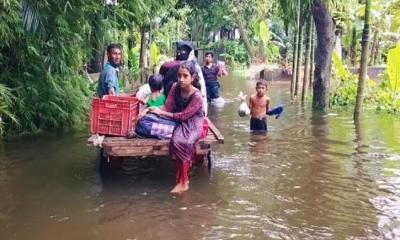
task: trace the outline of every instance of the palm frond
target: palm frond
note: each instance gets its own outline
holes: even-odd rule
[[[13,122],[18,125],[19,123],[18,119],[17,118],[14,113],[12,113],[10,109],[12,109],[12,105],[16,98],[15,97],[12,93],[12,90],[3,84],[0,84],[0,132],[2,133],[4,130],[4,120],[7,119],[11,120]]]
[[[32,33],[36,33],[43,26],[41,17],[39,13],[32,2],[25,0],[21,1],[21,10],[22,14],[23,24],[25,30]]]

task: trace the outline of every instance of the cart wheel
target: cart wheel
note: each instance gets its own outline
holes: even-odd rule
[[[213,161],[212,162],[211,150],[208,150],[207,157],[207,164],[209,177],[213,176],[212,175]]]

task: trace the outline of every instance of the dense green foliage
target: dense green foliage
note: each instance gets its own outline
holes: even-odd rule
[[[70,126],[79,122],[87,115],[90,98],[92,94],[85,79],[78,72],[90,56],[90,38],[92,29],[89,17],[100,5],[93,1],[74,0],[63,4],[56,1],[46,1],[40,2],[11,0],[0,2],[1,18],[5,20],[0,23],[2,30],[0,36],[0,67],[2,71],[0,77],[0,83],[7,87],[11,91],[3,91],[0,98],[7,99],[11,92],[15,96],[12,101],[5,101],[1,104],[6,105],[0,113],[5,124],[0,125],[1,132],[11,130],[20,132],[35,131],[44,128],[54,128]]]
[[[102,53],[106,44],[113,42],[121,42],[124,48],[129,50],[127,41],[133,39],[134,44],[129,51],[123,51],[123,58],[129,60],[129,70],[125,75],[132,78],[139,76],[138,63],[138,38],[134,39],[133,31],[143,25],[150,24],[150,13],[159,13],[174,5],[175,0],[129,1],[122,1],[118,6],[105,6],[98,0],[43,1],[23,0],[0,1],[0,67],[2,71],[0,75],[0,134],[7,132],[12,134],[37,131],[48,128],[66,128],[88,123],[90,100],[94,94],[95,85],[90,85],[86,76],[81,74],[83,68],[92,58],[96,51]],[[153,64],[157,64],[159,60],[157,44],[153,43],[150,57]],[[125,63],[123,70],[127,67]]]
[[[391,113],[400,113],[400,94],[394,90],[391,86],[389,78],[387,74],[384,74],[382,83],[376,83],[374,80],[366,79],[366,83],[363,102],[364,109],[374,109]],[[353,107],[355,104],[357,92],[358,76],[357,74],[353,74],[347,69],[343,65],[337,54],[333,54],[333,61],[335,69],[334,79],[336,83],[330,97],[330,105],[334,107]]]
[[[2,84],[0,84],[0,136],[4,134],[5,122],[6,121],[12,121],[15,123],[13,124],[18,124],[18,120],[16,119],[14,114],[12,113],[11,108],[12,102],[15,101],[15,96],[12,94],[11,89],[6,87]]]
[[[370,36],[369,58],[368,65],[384,65],[388,51],[400,38],[399,32],[400,28],[400,0],[375,0],[371,2],[371,16],[370,23],[371,27]],[[336,24],[337,31],[341,36],[341,40],[346,64],[355,65],[359,61],[361,53],[361,41],[363,25],[363,20],[365,12],[365,6],[363,1],[349,0],[351,1],[346,1],[342,7],[338,8],[333,12]]]
[[[211,1],[207,0],[203,1],[181,0],[179,4],[191,6],[192,11],[189,20],[189,25],[191,29],[191,38],[192,40],[207,44],[214,41],[216,35],[220,33],[222,41],[229,40],[236,41],[238,50],[242,44],[247,52],[249,62],[253,62],[253,60],[265,60],[266,54],[265,49],[270,38],[269,31],[269,22],[266,21],[271,11],[273,2],[264,0],[251,0],[247,1],[233,0],[221,0]],[[236,30],[240,31],[240,39],[235,39],[228,35]],[[230,60],[235,59],[240,66],[244,63],[230,54]]]
[[[229,41],[220,42],[216,42],[216,43],[212,45],[212,50],[216,53],[223,53],[223,55],[227,64],[230,68],[233,68],[242,67],[249,63],[249,55],[243,43],[242,43],[238,41],[227,40]]]

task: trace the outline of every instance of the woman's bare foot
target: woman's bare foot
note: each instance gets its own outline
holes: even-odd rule
[[[184,190],[184,185],[180,183],[178,183],[171,191],[171,193],[178,193],[182,192],[183,188]]]
[[[183,183],[178,183],[171,191],[171,193],[182,193],[188,190],[189,188],[189,181],[185,182],[187,183],[181,184]]]
[[[187,181],[187,182],[183,184],[183,187],[182,192],[184,192],[188,190],[189,190],[189,181]]]

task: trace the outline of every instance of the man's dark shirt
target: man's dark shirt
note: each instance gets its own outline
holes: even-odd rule
[[[202,68],[202,70],[204,78],[206,85],[211,84],[218,82],[218,76],[219,68],[217,65],[213,64],[212,64],[210,68],[205,65]]]

